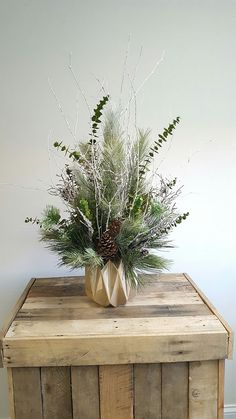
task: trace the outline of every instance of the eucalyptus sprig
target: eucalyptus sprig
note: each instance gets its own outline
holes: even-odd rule
[[[160,150],[160,149],[167,140],[169,136],[173,135],[173,132],[177,125],[180,121],[180,117],[176,117],[168,126],[168,127],[163,130],[162,134],[159,134],[157,140],[155,140],[148,153],[144,160],[143,164],[140,164],[140,172],[139,170],[140,178],[144,176],[148,168],[148,167],[152,160],[154,156],[154,154],[158,154]]]
[[[67,156],[71,159],[76,160],[74,161],[79,161],[81,157],[81,155],[79,151],[77,150],[70,150],[69,146],[64,145],[62,141],[58,142],[59,141],[55,141],[53,144],[53,145],[56,149],[61,151],[64,152],[65,156]]]
[[[96,141],[94,137],[98,138],[97,133],[98,128],[101,121],[102,112],[109,99],[109,95],[106,95],[101,99],[97,105],[94,110],[94,113],[92,117],[92,133],[89,135],[92,137],[89,143],[93,145]]]

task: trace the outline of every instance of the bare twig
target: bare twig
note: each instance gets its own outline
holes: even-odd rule
[[[67,117],[64,111],[60,101],[55,91],[49,78],[48,77],[48,81],[50,89],[57,103],[59,109],[62,115],[68,129],[70,133],[75,141],[76,143],[77,141],[77,139]]]
[[[79,102],[77,97],[76,104],[76,119],[75,121],[74,134],[76,138],[77,136],[78,123],[79,119]]]
[[[93,76],[99,85],[100,87],[100,91],[102,91],[104,95],[107,95],[107,93],[104,86],[104,80],[101,82],[99,78],[94,74],[92,73]]]
[[[150,72],[145,78],[138,88],[136,89],[135,94],[133,94],[131,98],[127,104],[124,110],[124,112],[126,112],[129,106],[133,100],[138,94],[153,75],[156,71],[162,62],[163,62],[165,54],[165,51],[163,51],[163,52],[160,59],[159,58]]]
[[[124,80],[125,79],[125,75],[127,64],[129,52],[130,44],[131,40],[131,36],[129,33],[128,40],[128,41],[125,54],[123,68],[121,83],[120,88],[119,106],[120,108],[121,104],[122,96]]]
[[[83,98],[88,110],[90,116],[91,118],[92,114],[90,108],[90,107],[86,98],[86,96],[82,88],[81,87],[79,82],[75,74],[72,64],[72,53],[70,53],[69,58],[69,63],[68,68],[72,75],[76,85],[80,93]]]

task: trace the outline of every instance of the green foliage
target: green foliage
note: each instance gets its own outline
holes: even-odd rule
[[[75,150],[71,150],[70,151],[69,146],[65,146],[61,140],[61,142],[55,141],[53,145],[54,147],[63,152],[64,152],[65,156],[67,156],[75,161],[79,161],[81,159],[81,155],[80,155],[79,151]]]
[[[176,185],[177,180],[176,176],[175,178],[167,183],[167,187],[171,189]]]
[[[36,217],[34,218],[30,217],[26,217],[25,219],[25,223],[37,224],[38,225],[40,224],[40,220]]]
[[[113,260],[122,260],[125,270],[127,279],[134,286],[140,285],[141,278],[137,273],[144,272],[158,272],[168,267],[168,262],[159,256],[158,251],[172,246],[168,236],[172,229],[188,217],[188,212],[180,215],[176,209],[176,199],[181,191],[177,187],[177,179],[167,180],[162,178],[159,172],[153,181],[148,175],[149,166],[154,156],[171,135],[179,122],[179,116],[171,123],[150,147],[150,130],[137,130],[134,138],[130,138],[122,127],[120,115],[111,111],[105,113],[102,119],[103,110],[109,99],[108,95],[103,97],[94,110],[92,118],[92,131],[90,135],[90,140],[81,142],[72,151],[61,142],[55,141],[54,146],[72,160],[71,166],[67,163],[59,178],[59,182],[53,190],[53,194],[59,196],[66,205],[65,219],[61,217],[59,210],[53,206],[47,206],[41,219],[27,217],[25,222],[40,225],[40,238],[53,251],[59,255],[60,263],[75,268],[86,266],[103,266],[109,258]],[[99,131],[100,123],[104,129]]]
[[[64,265],[69,265],[73,268],[78,268],[83,267],[87,265],[93,267],[102,266],[103,261],[101,256],[99,256],[95,250],[91,248],[86,248],[83,253],[81,253],[76,249],[64,252],[61,258],[61,264]]]
[[[135,218],[127,218],[123,221],[121,229],[116,239],[118,245],[121,253],[126,253],[130,245],[133,241],[138,235],[147,233],[149,228],[142,223],[142,217],[134,219]]]
[[[146,189],[144,180],[140,173],[140,167],[144,167],[145,163],[146,155],[148,151],[149,144],[150,130],[142,130],[138,129],[137,136],[134,142],[131,153],[131,158],[129,170],[129,175],[127,180],[129,185],[129,210],[134,205],[134,201],[137,193],[142,195],[146,193]]]
[[[97,137],[97,133],[98,127],[101,122],[100,117],[101,119],[103,109],[108,101],[109,99],[109,95],[105,95],[99,102],[94,110],[94,113],[92,117],[92,137],[96,137]],[[94,144],[96,142],[93,138],[90,140],[90,144]]]
[[[109,205],[108,204],[112,198],[113,200],[113,207],[115,210],[116,203],[119,198],[118,193],[116,196],[117,188],[117,182],[121,182],[120,181],[124,175],[125,166],[124,165],[125,158],[124,145],[124,141],[120,127],[119,122],[117,115],[111,111],[107,112],[103,132],[103,136],[102,153],[100,167],[100,174],[102,182],[103,194],[103,200],[105,205]]]
[[[141,286],[143,282],[142,276],[137,275],[137,273],[150,273],[154,272],[156,273],[161,271],[164,269],[168,269],[169,265],[169,261],[157,255],[151,254],[142,250],[140,251],[135,250],[133,251],[128,250],[122,255],[122,259],[125,269],[126,276],[132,287]]]
[[[131,214],[135,217],[136,217],[141,214],[143,202],[144,201],[143,197],[139,195],[135,198],[131,212]]]
[[[185,219],[189,216],[189,212],[185,213],[182,213],[184,214],[180,215],[175,219],[174,220],[171,224],[164,229],[163,228],[162,233],[168,234],[168,232],[174,227],[178,227],[176,226],[182,223],[182,221],[187,220]]]
[[[176,117],[168,126],[168,127],[163,130],[162,134],[159,134],[157,140],[155,140],[153,145],[150,149],[148,153],[145,157],[144,163],[141,162],[140,167],[140,177],[144,176],[148,168],[148,167],[152,160],[154,156],[154,154],[158,154],[162,146],[167,140],[169,136],[173,135],[173,132],[176,127],[176,126],[180,121],[180,117]]]
[[[181,215],[177,218],[174,226],[178,226],[176,225],[179,224],[184,220],[186,220],[186,218],[190,215],[188,211],[187,213],[185,213],[182,215]]]
[[[89,204],[87,200],[88,199],[81,198],[83,199],[80,199],[79,203],[79,207],[82,212],[88,220],[91,220],[92,218],[91,212],[89,208]]]
[[[161,202],[151,202],[150,207],[150,214],[156,218],[158,219],[159,218],[164,214],[165,210],[165,208],[159,203]]]
[[[152,254],[148,254],[139,258],[137,261],[135,268],[139,271],[146,271],[150,272],[155,271],[160,271],[164,269],[168,269],[169,265],[169,261],[157,255]]]
[[[42,220],[41,221],[41,227],[45,230],[51,229],[53,227],[59,223],[60,219],[61,218],[59,209],[51,205],[48,205],[44,211]]]

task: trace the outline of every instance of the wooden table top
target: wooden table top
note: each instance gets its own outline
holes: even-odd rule
[[[232,331],[208,300],[186,274],[162,274],[157,276],[146,276],[146,286],[137,292],[133,292],[126,305],[115,308],[104,308],[89,300],[85,294],[83,277],[39,278],[31,280],[2,330],[1,348],[4,367],[24,366],[89,365],[167,362],[176,362],[227,358],[232,356]]]

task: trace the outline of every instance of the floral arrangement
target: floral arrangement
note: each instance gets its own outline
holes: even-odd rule
[[[144,272],[155,272],[168,268],[168,261],[158,254],[161,249],[171,247],[168,237],[169,232],[186,218],[190,213],[179,214],[176,208],[176,199],[182,190],[176,186],[176,178],[172,180],[165,179],[158,173],[152,174],[150,168],[155,155],[159,153],[163,145],[172,135],[180,121],[179,117],[175,118],[154,141],[150,141],[150,131],[137,130],[133,139],[126,138],[121,125],[119,115],[111,111],[103,112],[110,98],[107,94],[95,107],[92,117],[89,139],[85,142],[81,142],[71,149],[59,141],[54,142],[54,147],[66,155],[67,162],[60,176],[59,184],[52,189],[52,193],[58,196],[64,201],[67,216],[63,217],[60,213],[59,209],[53,206],[47,206],[41,219],[27,217],[25,221],[39,224],[41,240],[52,250],[58,253],[61,264],[76,268],[87,266],[94,267],[102,267],[110,260],[114,262],[122,260],[127,281],[133,286],[138,286],[142,278],[137,273]]]

